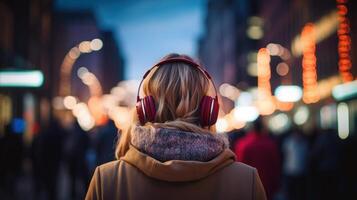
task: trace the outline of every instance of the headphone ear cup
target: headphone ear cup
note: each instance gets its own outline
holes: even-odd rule
[[[201,110],[200,115],[201,126],[210,126],[215,124],[217,120],[218,116],[219,108],[218,100],[217,98],[213,98],[209,96],[204,96],[201,101],[200,110]]]
[[[211,126],[215,124],[217,120],[219,111],[219,107],[218,98],[212,98],[214,102],[213,103],[213,107],[211,111],[211,114],[209,126]]]
[[[143,99],[144,101],[146,117],[146,122],[153,122],[155,120],[156,112],[155,102],[153,96],[148,96]]]
[[[136,109],[138,118],[141,124],[145,124],[146,120],[144,112],[143,108],[144,109],[142,105],[143,99],[139,99],[136,104]]]
[[[209,96],[203,96],[203,97],[200,104],[200,123],[202,127],[207,126],[208,126],[208,121],[209,115],[208,108],[207,110],[209,103],[209,99],[207,97]]]
[[[155,120],[156,112],[155,104],[154,99],[152,96],[147,96],[137,101],[136,106],[137,113],[139,120],[142,125],[149,121],[151,122]]]

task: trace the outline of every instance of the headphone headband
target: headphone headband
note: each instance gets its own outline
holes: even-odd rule
[[[145,124],[147,122],[154,122],[156,114],[155,101],[152,95],[149,95],[142,98],[139,97],[140,91],[141,86],[144,80],[148,75],[154,67],[160,68],[163,65],[169,63],[182,62],[187,64],[198,69],[213,86],[215,91],[215,97],[212,97],[206,94],[202,97],[200,104],[200,124],[202,127],[206,126],[210,126],[216,123],[219,111],[219,106],[216,87],[211,77],[206,70],[205,70],[197,63],[188,56],[175,54],[174,53],[174,57],[165,58],[158,62],[145,73],[139,85],[137,96],[136,110],[141,124]]]
[[[211,77],[208,72],[204,69],[196,62],[190,59],[185,56],[180,55],[180,56],[175,57],[171,58],[167,58],[160,61],[154,65],[144,74],[139,86],[137,94],[137,101],[140,101],[139,92],[143,81],[151,71],[152,69],[156,67],[160,67],[164,64],[178,62],[183,62],[197,68],[197,69],[203,73],[203,74],[207,79],[209,81],[213,84],[215,92],[215,98],[217,98],[217,90],[215,85]]]
[[[191,66],[197,67],[207,78],[207,79],[211,79],[211,77],[207,71],[203,69],[200,65],[192,60],[189,59],[182,56],[180,56],[178,57],[170,58],[162,60],[157,63],[144,74],[143,79],[147,76],[154,67],[163,65],[164,64],[176,62],[183,62],[190,65]]]

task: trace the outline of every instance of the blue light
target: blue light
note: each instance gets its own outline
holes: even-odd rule
[[[14,120],[13,118],[12,125],[12,129],[13,133],[19,134],[23,134],[25,130],[26,125],[24,124],[26,124],[24,120],[21,118],[15,118]]]
[[[356,97],[357,95],[357,80],[353,81],[335,86],[332,90],[332,96],[338,101],[340,101]]]

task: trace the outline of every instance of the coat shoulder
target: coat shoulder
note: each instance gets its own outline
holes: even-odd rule
[[[220,176],[224,178],[225,182],[226,181],[234,182],[235,184],[242,185],[242,184],[247,186],[250,185],[252,186],[254,183],[254,178],[256,173],[257,175],[257,171],[255,168],[240,162],[235,162],[226,167],[221,170]]]
[[[109,162],[103,164],[99,166],[100,169],[105,171],[109,170],[109,171],[114,169],[118,167],[120,163],[121,160],[117,160]]]
[[[103,164],[98,167],[97,168],[102,179],[104,178],[104,179],[108,178],[113,177],[113,176],[118,174],[118,170],[120,166],[123,161],[119,160],[114,160],[116,161],[113,161]]]
[[[232,165],[227,166],[227,169],[234,172],[239,173],[247,174],[254,173],[256,170],[257,169],[241,162],[235,162],[231,164]]]
[[[220,191],[221,194],[225,194],[229,197],[235,196],[240,197],[237,199],[264,199],[265,192],[260,180],[256,169],[255,168],[240,162],[235,162],[222,169],[222,170],[215,175],[214,174],[213,178],[218,178],[218,182],[222,183],[225,187]],[[217,179],[214,180],[217,181]]]
[[[101,165],[97,167],[97,169],[100,175],[100,178],[105,181],[117,182],[119,179],[124,178],[123,175],[127,175],[133,173],[138,173],[138,170],[134,167],[132,166],[128,163],[123,160],[116,160]]]

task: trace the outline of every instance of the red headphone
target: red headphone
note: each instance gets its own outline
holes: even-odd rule
[[[214,87],[215,93],[215,97],[205,95],[201,100],[200,105],[200,124],[202,127],[214,125],[217,120],[219,109],[219,105],[218,101],[216,88],[210,76],[207,71],[202,68],[199,64],[193,61],[190,57],[182,55],[178,55],[174,57],[165,58],[156,64],[145,73],[140,83],[137,94],[137,99],[136,108],[139,120],[142,125],[148,122],[154,122],[156,113],[155,102],[153,96],[146,96],[142,98],[139,97],[139,93],[141,85],[143,81],[153,68],[157,66],[159,67],[163,65],[163,64],[179,62],[183,62],[199,69],[209,81],[211,81]]]

